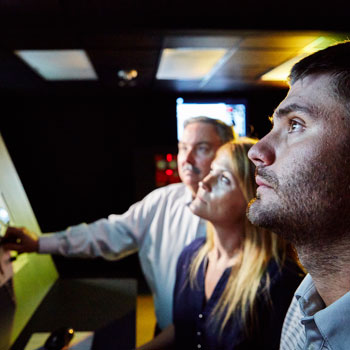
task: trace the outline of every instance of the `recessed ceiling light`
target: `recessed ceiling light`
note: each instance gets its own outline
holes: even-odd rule
[[[198,80],[204,78],[214,67],[227,52],[229,50],[222,48],[177,48],[171,49],[167,48],[162,51],[161,58],[156,77],[161,80]]]
[[[28,65],[42,77],[47,80],[98,80],[97,76],[85,51],[81,50],[22,50],[20,51],[15,51],[15,54],[28,64]]]
[[[298,55],[276,67],[260,77],[261,80],[266,81],[287,81],[289,75],[292,67],[299,61],[305,57],[317,51],[325,48],[335,43],[340,39],[336,37],[319,37],[301,50]]]

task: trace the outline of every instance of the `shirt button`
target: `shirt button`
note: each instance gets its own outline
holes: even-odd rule
[[[203,318],[203,314],[199,314],[198,316],[200,319]]]
[[[197,331],[197,335],[200,336],[201,334],[201,332],[199,331]]]
[[[201,344],[198,344],[197,347],[199,350],[201,348]]]

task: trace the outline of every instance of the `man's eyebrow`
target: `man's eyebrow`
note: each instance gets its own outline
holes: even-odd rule
[[[273,119],[276,118],[281,118],[286,116],[294,112],[300,112],[309,116],[313,118],[316,118],[319,114],[319,109],[316,105],[307,106],[296,104],[290,104],[283,108],[279,108],[274,112]]]

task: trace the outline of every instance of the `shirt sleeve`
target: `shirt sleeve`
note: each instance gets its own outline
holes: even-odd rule
[[[114,260],[135,252],[140,247],[149,231],[149,227],[156,214],[157,208],[162,198],[165,194],[158,189],[152,192],[141,201],[131,206],[128,211],[121,215],[111,215],[106,219],[101,219],[90,224],[82,224],[70,227],[66,230],[54,233],[41,235],[39,239],[39,253],[58,254],[73,257],[103,257],[109,260]]]

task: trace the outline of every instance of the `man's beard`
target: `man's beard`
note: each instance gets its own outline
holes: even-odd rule
[[[303,163],[287,176],[278,178],[272,171],[262,166],[257,166],[257,174],[271,185],[269,196],[272,200],[263,198],[268,193],[263,193],[248,204],[247,213],[249,220],[254,224],[271,230],[282,235],[286,239],[293,243],[297,247],[318,245],[318,248],[322,245],[336,244],[350,228],[350,183],[349,154],[334,156],[334,154],[325,156],[333,158],[324,159],[321,155]]]

